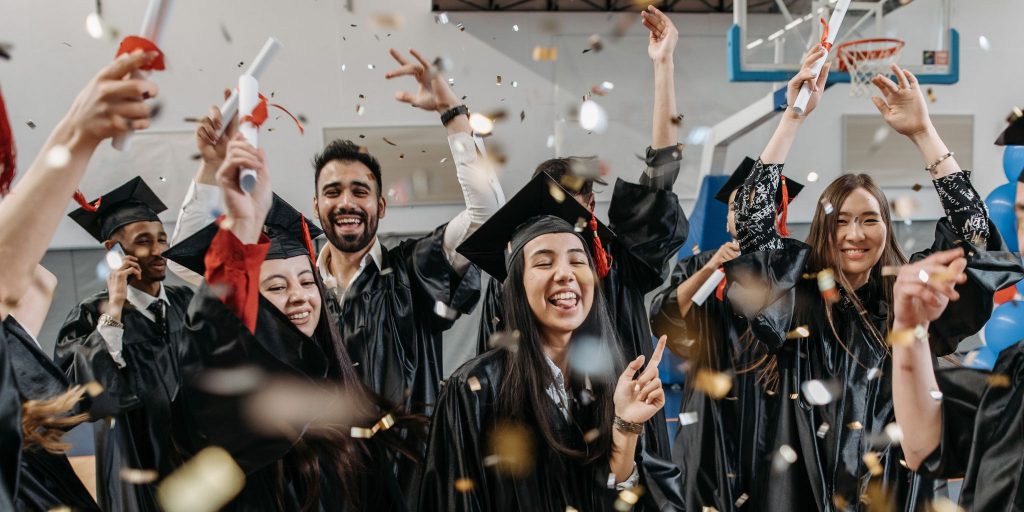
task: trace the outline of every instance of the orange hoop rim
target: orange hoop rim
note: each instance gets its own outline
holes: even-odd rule
[[[877,60],[893,56],[906,45],[905,40],[894,38],[869,38],[849,41],[841,44],[836,47],[837,56],[839,57],[841,67],[845,68],[847,60],[854,62]],[[893,45],[888,48],[884,48],[868,50],[856,50],[852,49],[854,46],[887,43]]]

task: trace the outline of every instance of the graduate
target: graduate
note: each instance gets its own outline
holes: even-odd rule
[[[894,403],[897,420],[904,432],[902,444],[908,466],[913,470],[939,478],[964,478],[958,503],[963,510],[1015,510],[1024,507],[1024,496],[1022,492],[1021,455],[1024,451],[1024,434],[1021,411],[1024,407],[1022,375],[1024,368],[1024,332],[1020,332],[1021,340],[1001,351],[991,372],[966,368],[937,369],[929,351],[927,338],[910,337],[907,342],[894,347],[893,360]],[[957,302],[970,299],[957,292],[955,285],[965,279],[965,260],[963,251],[950,251],[939,258],[920,262],[901,271],[894,290],[895,314],[894,330],[914,331],[920,327],[927,331],[932,321]],[[1017,120],[997,139],[997,144],[1024,145],[1024,122]],[[1024,209],[1024,172],[1018,179],[1018,214]],[[920,276],[922,271],[929,275],[946,277],[922,282]],[[1024,220],[1018,215],[1018,231],[1024,227]]]
[[[179,443],[195,451],[210,444],[225,447],[247,473],[245,489],[227,508],[234,510],[405,510],[405,503],[385,448],[408,457],[416,456],[398,434],[407,424],[422,429],[425,420],[401,416],[392,405],[372,395],[361,383],[324,305],[325,291],[313,265],[311,239],[322,233],[290,205],[274,195],[271,201],[270,180],[262,154],[238,136],[228,144],[227,157],[217,175],[225,197],[226,219],[205,228],[178,243],[164,255],[207,279],[193,302],[187,325],[194,342],[184,364],[190,379],[183,405],[190,425],[190,436]],[[206,372],[255,366],[268,375],[289,375],[313,386],[334,384],[344,391],[353,405],[351,425],[303,425],[299,440],[260,432],[251,416],[242,415],[237,390],[219,395],[196,384]],[[249,195],[238,189],[238,175],[242,167],[257,170],[258,184]],[[349,435],[349,426],[372,427],[380,421],[388,425],[370,439],[357,439]],[[250,399],[262,384],[240,395]]]
[[[890,334],[893,328],[893,271],[908,261],[895,237],[888,200],[868,174],[844,174],[827,186],[817,204],[806,244],[779,236],[772,199],[780,187],[783,162],[805,118],[788,110],[737,196],[736,227],[742,255],[724,265],[730,285],[725,292],[734,309],[746,317],[755,339],[769,355],[757,369],[764,386],[764,415],[772,419],[758,434],[761,440],[752,458],[763,461],[745,493],[764,510],[832,510],[892,506],[904,510],[917,510],[926,505],[934,484],[902,466],[893,408]],[[1019,267],[998,255],[1002,242],[980,197],[931,124],[923,92],[911,72],[893,66],[898,83],[879,75],[872,80],[883,96],[872,98],[888,125],[917,146],[947,215],[938,222],[932,247],[910,257],[911,262],[952,247],[965,247],[968,279],[956,288],[963,299],[930,324],[930,351],[935,357],[952,353],[962,339],[977,332],[991,314],[994,292],[1019,277]],[[828,66],[815,78],[810,65],[825,54],[824,47],[810,49],[800,72],[790,82],[787,95],[791,104],[804,82],[814,90],[807,112],[817,104],[827,79]]]
[[[97,381],[105,391],[93,400],[90,408],[95,418],[111,417],[94,423],[96,444],[98,500],[105,509],[155,509],[154,485],[126,483],[119,478],[121,469],[148,469],[166,475],[183,461],[171,442],[174,417],[173,405],[181,384],[181,374],[178,356],[185,342],[185,315],[194,291],[188,287],[162,285],[166,275],[166,261],[162,254],[167,248],[167,235],[158,216],[166,207],[140,177],[136,177],[90,203],[82,200],[82,207],[68,214],[108,250],[119,248],[124,254],[120,267],[109,272],[106,289],[85,300],[72,310],[61,329],[55,349],[55,360],[74,385]]]
[[[540,173],[459,248],[459,252],[502,282],[508,328],[518,332],[518,339],[470,360],[447,379],[434,416],[420,493],[420,507],[425,510],[534,510],[538,511],[613,510],[617,498],[631,505],[640,494],[635,510],[682,510],[678,469],[649,452],[643,426],[665,403],[657,368],[666,342],[662,338],[649,361],[642,354],[625,365],[603,296],[597,291],[595,256],[602,241],[575,228],[576,221],[590,217],[590,212],[574,201],[558,201],[550,195],[555,181]],[[600,236],[607,241],[612,235],[604,228]]]
[[[652,142],[646,151],[646,167],[637,185],[619,179],[615,183],[609,208],[609,228],[619,236],[614,243],[606,242],[596,263],[602,283],[601,289],[618,333],[624,355],[628,360],[641,355],[651,358],[653,346],[645,296],[664,284],[666,265],[686,240],[689,226],[678,199],[672,189],[679,172],[682,147],[677,144],[678,120],[675,100],[673,55],[679,34],[669,17],[652,5],[641,13],[644,26],[650,31],[648,54],[654,65],[654,94]],[[584,221],[592,231],[604,225],[592,214],[596,204],[593,183],[605,184],[593,168],[596,162],[578,158],[557,158],[541,163],[533,173],[550,175],[563,190],[567,199],[573,198],[592,213]],[[485,294],[477,352],[486,352],[492,334],[508,329],[502,307],[500,278],[491,281]],[[648,426],[649,444],[654,452],[667,458],[670,450],[663,411],[659,411]]]
[[[765,354],[753,341],[745,319],[737,316],[723,295],[714,292],[699,305],[693,302],[694,296],[707,280],[726,263],[739,255],[739,244],[733,240],[712,251],[706,251],[680,260],[673,271],[668,287],[653,299],[651,306],[651,324],[654,334],[667,336],[667,347],[686,361],[687,377],[680,411],[689,417],[696,413],[697,424],[681,425],[674,442],[673,461],[678,464],[683,474],[688,510],[711,506],[722,512],[738,508],[748,499],[743,497],[758,461],[750,458],[758,439],[757,433],[770,418],[763,415],[763,405],[756,400],[762,393],[754,372],[750,371]],[[735,223],[736,193],[754,168],[755,160],[746,157],[713,198],[728,206],[726,230],[735,239],[737,232]],[[803,189],[803,185],[786,176],[786,192],[780,187],[775,197],[777,223],[785,217],[781,214]],[[733,381],[726,397],[718,396],[719,391],[708,389],[706,382],[717,375],[725,375]],[[723,280],[716,289],[723,290],[728,281]]]

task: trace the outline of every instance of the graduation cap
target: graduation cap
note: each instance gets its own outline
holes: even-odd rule
[[[158,214],[167,208],[140,176],[136,176],[124,184],[101,196],[93,202],[88,202],[80,192],[76,192],[75,200],[82,206],[67,215],[81,226],[100,243],[109,240],[112,234],[125,225],[137,222],[152,221],[160,221]]]
[[[603,246],[615,239],[615,235],[607,226],[597,220],[592,213],[578,202],[546,173],[539,173],[457,248],[458,252],[496,279],[503,281],[508,274],[508,266],[527,243],[538,236],[551,233],[574,233],[581,237],[591,251],[600,277],[606,276],[610,266],[610,258]]]
[[[1024,116],[1018,115],[1019,111],[1015,109],[1015,113],[1010,115],[1009,125],[999,136],[994,144],[1001,146],[1014,145],[1024,145]]]
[[[783,175],[782,182],[776,193],[775,201],[777,206],[781,206],[781,213],[779,221],[779,231],[784,237],[789,234],[786,222],[788,206],[803,189],[804,185]],[[752,171],[756,161],[749,157],[745,158],[726,182],[715,195],[715,199],[727,205],[731,194],[742,186]]]
[[[271,242],[265,260],[292,258],[296,256],[307,256],[314,259],[312,240],[324,233],[287,202],[274,193],[272,206],[264,225],[264,230]],[[163,253],[163,256],[201,275],[205,274],[205,255],[219,229],[218,223],[213,222],[187,238],[180,241]]]

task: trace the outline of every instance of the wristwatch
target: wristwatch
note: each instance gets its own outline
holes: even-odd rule
[[[101,314],[98,320],[99,325],[104,326],[108,326],[123,329],[125,325],[121,322],[116,320],[108,314]]]
[[[642,435],[644,431],[643,424],[641,423],[635,423],[629,422],[617,416],[613,417],[613,426],[618,430],[627,433],[638,435]]]
[[[464,115],[469,116],[469,112],[468,108],[463,104],[452,108],[444,112],[441,116],[441,121],[444,126],[447,126],[451,121],[451,120],[460,115]]]

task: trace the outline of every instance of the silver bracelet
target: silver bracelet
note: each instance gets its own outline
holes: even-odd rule
[[[930,165],[924,169],[930,173],[933,172],[935,168],[947,159],[954,156],[954,152],[951,151],[940,157],[937,161]]]
[[[642,423],[634,423],[626,421],[616,415],[613,420],[613,426],[620,431],[631,434],[642,435],[644,430]]]

